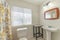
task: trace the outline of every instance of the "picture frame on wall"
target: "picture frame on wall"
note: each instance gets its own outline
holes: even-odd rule
[[[44,12],[44,19],[48,20],[52,20],[60,18],[59,17],[59,8],[54,8],[49,10],[48,10]]]

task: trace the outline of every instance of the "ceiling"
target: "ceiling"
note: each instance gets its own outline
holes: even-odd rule
[[[48,1],[52,1],[50,0],[22,0],[26,2],[27,2],[38,5],[43,4],[41,3]]]
[[[52,2],[54,1],[57,2],[58,1],[60,3],[60,0],[19,0],[19,1],[24,1],[24,2],[27,2],[32,4],[35,4],[35,5],[42,5],[42,4],[45,4],[48,3],[49,1],[52,1]],[[13,0],[13,1],[18,1],[18,0]],[[9,1],[12,1],[12,0],[9,0]],[[7,0],[8,1],[8,0]]]

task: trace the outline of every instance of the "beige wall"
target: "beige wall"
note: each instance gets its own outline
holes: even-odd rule
[[[39,9],[38,11],[39,7],[36,5],[32,4],[19,0],[20,1],[16,0],[7,0],[7,1],[11,7],[14,6],[26,8],[31,8],[32,10],[32,21],[34,25],[37,24],[39,24],[39,19],[40,21],[39,16]],[[26,33],[28,33],[27,37],[28,35],[30,39],[31,40],[32,34],[32,26],[31,25],[29,26],[24,26],[23,27],[27,27],[28,28],[28,32]],[[17,35],[16,34],[16,29],[20,28],[21,27],[22,27],[21,25],[20,27],[13,27],[13,31],[14,33],[13,34],[15,38],[14,39],[14,40],[18,40],[16,38]],[[20,32],[20,34],[21,34],[21,33]]]
[[[40,24],[46,25],[49,26],[58,27],[60,29],[60,16],[59,19],[53,20],[45,20],[44,17],[44,11],[48,10],[52,8],[57,7],[60,9],[60,1],[53,1],[51,2],[55,5],[53,7],[52,3],[50,6],[44,8],[47,8],[45,9],[44,10],[42,4],[40,7]],[[60,30],[59,31],[52,33],[52,40],[60,40]],[[60,13],[59,12],[59,14],[60,14]]]

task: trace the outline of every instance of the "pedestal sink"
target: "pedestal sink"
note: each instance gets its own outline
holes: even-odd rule
[[[46,30],[46,40],[51,40],[51,33],[54,32],[58,31],[58,28],[57,27],[47,26],[43,26],[45,27],[41,27]]]

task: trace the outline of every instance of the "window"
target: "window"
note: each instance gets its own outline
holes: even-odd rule
[[[12,26],[16,26],[23,25],[28,25],[32,24],[32,10],[31,9],[23,8],[16,7],[12,7],[11,10],[11,22]]]

